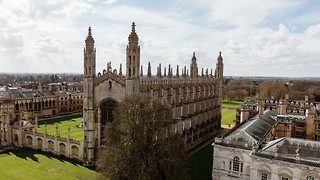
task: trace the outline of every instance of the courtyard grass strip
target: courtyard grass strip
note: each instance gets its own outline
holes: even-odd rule
[[[236,121],[236,109],[244,102],[236,101],[223,101],[222,104],[222,109],[221,107],[222,115],[221,124],[230,125],[235,119]]]
[[[44,133],[45,131],[45,123],[47,126],[47,133],[51,135],[56,135],[56,127],[58,124],[59,133],[60,137],[68,138],[68,129],[70,126],[70,138],[76,140],[83,141],[83,128],[80,128],[79,125],[81,124],[82,120],[82,115],[76,115],[74,116],[62,117],[51,119],[46,120],[42,120],[38,122],[39,127],[38,128],[38,132]]]
[[[237,101],[223,101],[222,104],[222,108],[234,109],[238,108],[242,103],[243,105],[243,102]]]
[[[236,110],[232,109],[222,109],[222,117],[221,124],[230,125],[236,118]]]

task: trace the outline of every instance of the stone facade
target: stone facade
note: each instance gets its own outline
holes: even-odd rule
[[[222,94],[223,72],[223,60],[220,53],[217,59],[215,74],[209,73],[208,69],[202,70],[202,74],[198,74],[197,60],[194,52],[191,59],[190,70],[184,67],[181,74],[179,73],[180,69],[178,64],[176,73],[174,75],[171,65],[162,69],[160,63],[157,69],[157,75],[152,75],[150,62],[148,65],[148,72],[144,76],[140,62],[140,51],[139,38],[136,32],[134,22],[128,40],[128,44],[126,48],[126,61],[125,74],[122,73],[122,63],[119,70],[113,69],[109,62],[106,69],[96,74],[96,50],[94,46],[95,41],[92,36],[91,28],[89,28],[89,32],[85,42],[84,55],[84,100],[83,107],[84,129],[84,162],[89,165],[94,164],[96,159],[97,152],[101,144],[101,140],[105,125],[113,119],[112,112],[116,105],[126,97],[136,94],[142,94],[159,100],[170,105],[173,109],[172,126],[168,127],[170,130],[180,134],[184,141],[187,149],[217,133],[220,129],[221,123],[221,106]]]

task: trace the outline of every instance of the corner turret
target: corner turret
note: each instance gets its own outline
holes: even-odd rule
[[[139,93],[140,92],[139,88],[140,78],[140,73],[139,75],[140,69],[140,46],[138,42],[139,40],[137,33],[136,35],[135,26],[136,26],[134,22],[132,24],[132,29],[130,34],[128,38],[128,43],[126,51],[126,95],[130,95]]]
[[[94,82],[96,71],[96,50],[94,46],[95,41],[92,36],[91,27],[89,27],[87,36],[85,41],[84,56],[84,77],[83,84],[84,82],[83,89],[83,118],[85,126],[84,129],[84,164],[89,165],[93,165],[95,160],[94,150],[95,146],[95,130],[94,107]]]
[[[219,102],[217,103],[221,104],[222,102],[222,95],[223,79],[223,59],[221,55],[222,54],[220,50],[217,60],[215,73],[215,77],[218,81],[218,94]]]
[[[195,56],[195,52],[193,52],[193,57],[191,58],[190,71],[190,76],[191,78],[195,78],[198,77],[198,69],[196,60],[197,60]]]

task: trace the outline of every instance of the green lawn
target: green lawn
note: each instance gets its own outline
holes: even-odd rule
[[[70,161],[60,157],[56,157],[46,153],[44,153],[29,149],[20,149],[8,153],[0,154],[0,175],[1,179],[11,180],[22,179],[32,179],[36,180],[40,179],[44,179],[48,180],[53,179],[65,180],[84,179],[96,179],[100,175],[96,172],[85,167],[78,163]]]
[[[222,104],[222,108],[227,108],[234,109],[238,108],[242,103],[243,105],[243,102],[237,101],[223,101]]]
[[[82,115],[73,115],[75,116],[61,117],[47,120],[39,121],[38,124],[39,125],[38,132],[40,132],[44,133],[45,129],[45,124],[47,124],[47,133],[51,135],[55,135],[56,133],[56,125],[58,125],[60,136],[63,137],[67,138],[68,136],[68,129],[70,126],[70,134],[71,138],[76,140],[83,141],[83,128],[81,128],[77,127],[81,124],[82,120]]]
[[[236,110],[234,109],[222,109],[222,117],[221,124],[225,124],[227,125],[232,124],[230,123],[236,119]]]
[[[238,108],[244,102],[234,101],[223,101],[222,104],[222,117],[221,124],[231,125],[230,124],[236,119],[236,108]]]

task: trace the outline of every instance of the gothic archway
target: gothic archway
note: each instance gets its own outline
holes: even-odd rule
[[[105,98],[107,99],[102,100],[99,105],[100,111],[100,131],[101,141],[104,138],[105,128],[107,124],[113,122],[114,118],[114,113],[113,113],[115,108],[117,107],[118,103],[116,100],[109,98]]]

